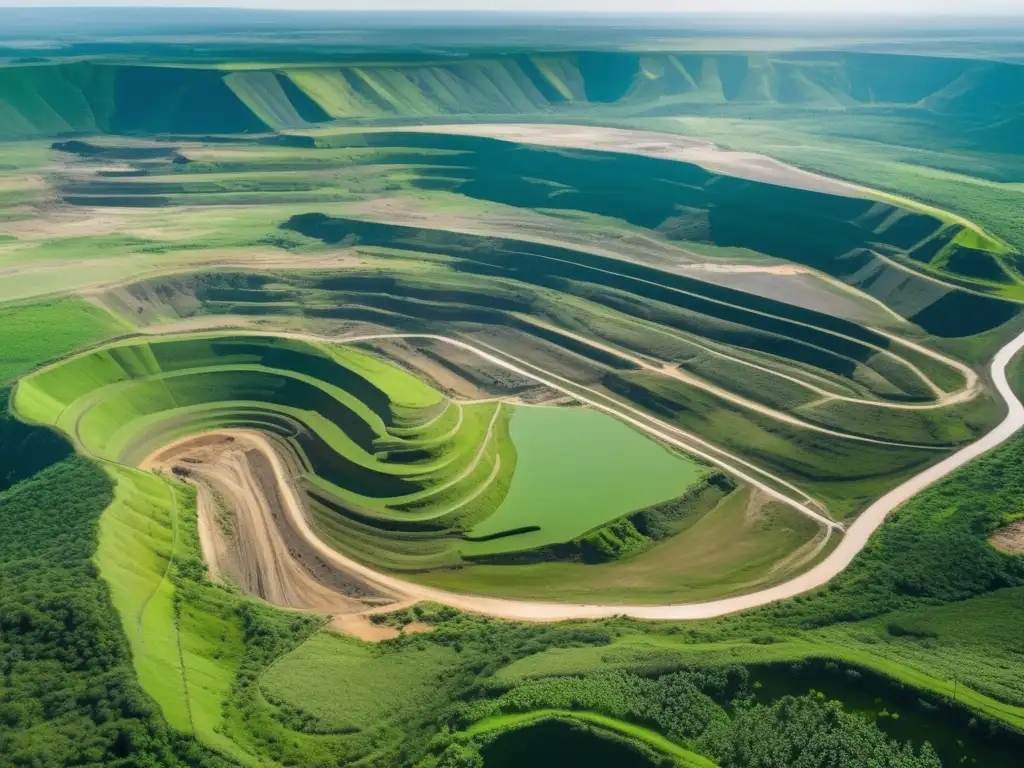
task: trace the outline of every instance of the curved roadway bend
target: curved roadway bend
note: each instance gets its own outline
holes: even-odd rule
[[[335,338],[300,332],[277,332],[276,335],[323,343],[345,344],[390,339],[427,339],[444,342],[465,350],[489,362],[570,397],[583,404],[610,414],[659,440],[725,469],[735,476],[830,529],[844,530],[844,526],[810,507],[817,506],[824,509],[823,505],[789,482],[678,428],[647,415],[638,409],[621,403],[619,409],[597,401],[580,393],[579,389],[597,394],[594,390],[504,353],[512,362],[461,340],[441,335],[422,333],[384,333]],[[759,480],[736,464],[744,466],[803,497],[805,501],[800,501]],[[558,379],[573,384],[575,388],[571,389],[553,380]],[[523,365],[538,369],[543,375],[526,370]],[[256,335],[268,335],[264,332],[247,332]],[[715,455],[704,449],[711,449]]]
[[[340,568],[356,574],[384,590],[406,598],[436,601],[464,610],[513,620],[550,621],[573,619],[593,619],[621,615],[650,620],[685,620],[706,619],[760,606],[804,593],[826,583],[847,567],[890,512],[924,489],[945,477],[958,468],[1008,439],[1024,424],[1024,407],[1011,390],[1006,374],[1007,365],[1024,346],[1023,332],[998,351],[991,364],[991,375],[997,390],[1008,406],[1008,414],[1002,422],[984,437],[917,475],[878,499],[850,526],[837,548],[822,562],[810,570],[780,585],[742,596],[702,603],[652,606],[646,605],[598,605],[525,601],[483,597],[446,591],[417,585],[378,572],[339,553],[320,540],[312,530],[282,462],[267,439],[258,433],[246,432],[246,436],[267,453],[281,489],[285,508],[296,530],[325,558]]]

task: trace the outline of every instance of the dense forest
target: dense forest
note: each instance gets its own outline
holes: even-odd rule
[[[170,730],[136,680],[125,636],[106,589],[92,562],[98,518],[112,497],[112,482],[98,465],[71,454],[71,447],[49,431],[20,424],[7,416],[0,415],[0,452],[6,489],[0,495],[0,517],[4,530],[0,542],[0,766],[60,767],[65,766],[216,766],[221,763],[193,741]]]
[[[454,707],[449,716],[451,727],[461,727],[493,715],[549,710],[596,712],[629,722],[645,725],[700,754],[712,757],[721,768],[810,768],[869,766],[873,768],[941,768],[941,762],[927,742],[917,752],[909,745],[896,743],[863,717],[844,711],[842,704],[819,695],[785,696],[769,704],[754,703],[746,670],[740,666],[707,669],[692,668],[652,677],[622,672],[600,672],[592,675],[543,678],[524,681],[498,696],[479,698]],[[473,764],[471,756],[495,736],[491,734],[483,739],[451,741],[436,758],[427,757],[421,764],[421,768],[454,768]]]

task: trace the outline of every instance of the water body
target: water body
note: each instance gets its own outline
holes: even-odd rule
[[[690,459],[663,446],[610,415],[592,409],[552,407],[518,407],[511,418],[510,433],[517,452],[516,466],[506,498],[495,512],[471,531],[472,537],[491,536],[502,532],[534,526],[537,530],[484,542],[470,543],[463,549],[466,554],[516,550],[569,541],[624,514],[682,495],[705,471]]]
[[[562,720],[548,720],[526,727],[505,732],[482,749],[485,768],[615,768],[652,768],[660,764],[649,760],[642,754],[621,741],[603,738],[593,731]]]
[[[945,766],[983,766],[987,768],[1020,768],[1024,752],[1024,736],[974,715],[968,710],[867,670],[847,668],[837,664],[820,661],[807,661],[796,664],[757,665],[750,667],[751,680],[762,684],[755,694],[758,702],[769,703],[782,695],[803,695],[812,690],[822,692],[827,698],[841,701],[847,711],[855,712],[876,723],[881,730],[898,742],[911,742],[918,750],[926,740],[933,746]]]

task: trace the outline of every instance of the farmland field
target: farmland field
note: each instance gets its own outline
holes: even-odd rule
[[[1024,743],[1024,535],[1023,426],[1024,188],[1024,31],[980,24],[873,28],[792,21],[771,30],[745,18],[674,21],[474,21],[213,9],[101,11],[0,9],[0,640],[0,766],[491,768],[515,765],[687,766],[691,768],[1016,768]]]
[[[0,381],[7,382],[27,372],[41,361],[67,353],[78,347],[103,339],[122,331],[125,327],[100,309],[74,299],[61,299],[22,305],[6,305],[0,308],[0,322],[4,330],[4,354],[0,367]]]

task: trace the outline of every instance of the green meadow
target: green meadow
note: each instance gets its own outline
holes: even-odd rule
[[[188,602],[182,600],[182,571],[201,557],[195,526],[194,498],[180,485],[141,471],[107,466],[114,483],[114,499],[101,518],[95,560],[101,577],[110,585],[110,598],[120,617],[132,650],[132,659],[141,685],[156,702],[167,721],[178,730],[193,733],[197,739],[234,758],[251,764],[251,756],[223,734],[222,706],[231,689],[243,655],[242,629],[229,601],[215,594],[196,595]]]
[[[0,359],[0,381],[8,382],[28,372],[40,362],[68,353],[81,346],[99,341],[125,331],[128,327],[103,310],[75,298],[63,298],[32,303],[0,306],[0,326],[4,330],[3,355]]]

